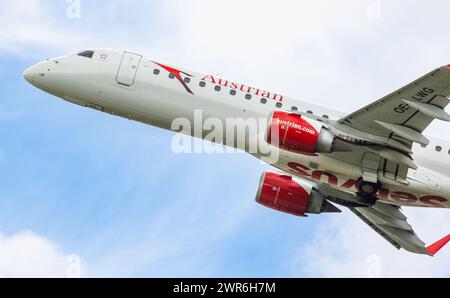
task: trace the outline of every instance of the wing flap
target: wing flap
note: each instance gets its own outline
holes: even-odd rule
[[[395,228],[400,230],[404,230],[408,231],[413,230],[411,226],[406,220],[402,220],[397,218],[378,211],[374,208],[361,208],[361,212],[370,220],[375,224],[381,226],[387,226]]]
[[[398,207],[378,202],[374,207],[361,208],[359,207],[350,209],[374,230],[398,249],[402,248],[408,251],[420,254],[429,254],[425,247],[425,243],[418,237],[406,219],[402,220],[395,216],[390,216],[384,213],[379,212],[375,208],[386,210],[392,209],[389,213],[395,214],[399,212]],[[384,204],[386,206],[379,207]]]
[[[408,251],[419,254],[429,254],[425,247],[425,243],[421,240],[418,237],[413,230],[408,231],[394,228],[387,226],[380,226],[380,229],[384,231],[390,237],[399,243],[402,248]]]
[[[373,208],[380,212],[395,218],[405,221],[407,220],[407,217],[401,212],[400,207],[387,204],[376,204],[376,205],[371,208]]]
[[[350,208],[351,211],[355,214],[361,219],[370,227],[381,236],[395,247],[398,249],[401,249],[401,245],[391,237],[388,235],[376,225],[364,216],[364,214],[359,211],[358,208]]]

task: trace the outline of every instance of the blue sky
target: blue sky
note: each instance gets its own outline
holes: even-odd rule
[[[211,1],[81,1],[81,19],[68,19],[66,1],[20,1],[0,0],[0,24],[12,30],[0,32],[0,75],[2,92],[0,110],[0,256],[0,276],[65,276],[68,267],[66,256],[74,253],[81,257],[83,276],[368,276],[374,257],[381,267],[380,276],[448,276],[449,249],[433,259],[398,252],[351,214],[311,216],[305,219],[285,215],[257,205],[254,200],[260,174],[269,168],[250,156],[242,154],[173,154],[170,148],[173,133],[72,105],[33,88],[21,78],[25,68],[43,59],[91,47],[108,47],[134,50],[168,62],[207,72],[216,73],[254,85],[300,97],[349,112],[405,84],[432,69],[449,62],[450,45],[446,20],[449,4],[444,1],[419,2],[403,1],[349,1],[345,5],[323,0],[315,3],[281,1],[275,6],[268,1],[222,4]],[[449,232],[450,216],[447,210],[406,210],[418,233],[428,243]],[[430,128],[430,134],[448,131],[449,127],[439,123]]]
[[[306,225],[295,218],[276,213],[255,204],[254,197],[260,173],[267,168],[255,159],[243,154],[221,155],[175,155],[169,149],[173,134],[158,129],[84,109],[63,102],[30,87],[21,77],[22,70],[35,61],[29,60],[4,59],[1,76],[6,101],[1,112],[2,153],[0,178],[4,187],[1,192],[0,213],[0,230],[7,236],[27,229],[54,241],[62,252],[79,254],[89,265],[89,273],[104,275],[144,276],[153,275],[207,276],[212,275],[241,276],[284,276],[284,256],[291,254],[308,238],[304,236],[316,220],[308,221]],[[272,243],[278,243],[274,251]]]
[[[93,275],[97,272],[97,265],[109,269],[98,274],[151,275],[195,275],[206,276],[210,274],[250,275],[261,274],[263,268],[272,268],[263,275],[283,274],[276,260],[298,248],[281,244],[276,251],[264,248],[272,241],[284,243],[285,236],[295,238],[297,233],[309,229],[297,220],[257,206],[253,200],[260,173],[265,167],[256,160],[243,154],[223,155],[176,155],[171,152],[170,145],[172,134],[158,129],[73,106],[35,90],[21,79],[21,72],[31,61],[19,61],[1,66],[14,71],[0,74],[8,97],[1,114],[2,153],[0,178],[4,187],[1,192],[2,199],[0,204],[1,232],[9,235],[26,229],[55,241],[61,251],[78,254],[89,262]],[[299,246],[305,237],[299,237],[296,241]],[[266,237],[271,234],[270,242]]]

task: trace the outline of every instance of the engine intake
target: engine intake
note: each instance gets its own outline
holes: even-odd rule
[[[330,153],[335,151],[335,142],[337,139],[334,134],[327,129],[321,122],[311,119],[307,119],[298,114],[284,112],[282,111],[274,111],[269,118],[268,127],[266,134],[266,142],[279,148],[285,150],[292,152],[304,154],[325,153]]]
[[[316,214],[327,212],[342,212],[326,200],[324,198],[320,193],[312,188],[312,186],[300,181],[298,182],[294,181],[292,177],[271,172],[267,172],[262,174],[256,197],[256,202],[269,208],[293,215],[305,217],[307,213]]]

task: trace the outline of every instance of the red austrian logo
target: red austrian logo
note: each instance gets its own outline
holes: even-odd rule
[[[193,76],[187,73],[180,70],[176,69],[172,67],[167,66],[157,62],[153,62],[167,71],[172,75],[181,83],[188,93],[193,94],[194,94],[191,90],[187,85],[185,81],[182,77],[181,74],[182,74],[189,77],[193,77]]]
[[[216,77],[212,75],[207,75],[202,78],[201,81],[212,84],[227,88],[245,93],[250,94],[264,98],[271,99],[280,102],[282,102],[284,98],[283,95],[256,88],[235,82]],[[186,77],[193,77],[193,75],[187,73],[181,70],[153,61],[157,65],[169,72],[172,78],[176,78],[182,85],[189,94],[194,94],[187,84],[186,79],[181,76],[183,75]]]
[[[281,102],[283,101],[283,96],[279,94],[256,88],[235,82],[216,77],[212,75],[208,75],[204,77],[203,76],[202,80],[210,83],[235,90],[238,90],[244,93],[253,94],[253,95]]]

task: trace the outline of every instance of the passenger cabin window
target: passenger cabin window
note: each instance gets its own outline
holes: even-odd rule
[[[237,92],[234,90],[230,90],[230,95],[235,96]]]
[[[298,111],[298,108],[296,106],[292,106],[291,110],[294,111]]]
[[[93,58],[94,52],[95,51],[88,50],[86,51],[84,51],[77,54],[79,56],[89,58]]]
[[[276,107],[278,108],[282,108],[283,104],[282,106],[282,103],[278,102],[277,104],[276,102]]]
[[[435,150],[438,152],[441,152],[442,151],[442,147],[440,146],[436,146]]]

